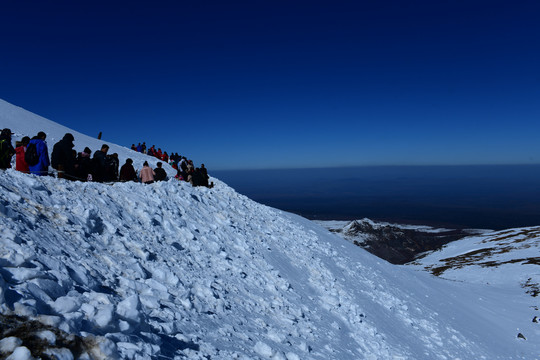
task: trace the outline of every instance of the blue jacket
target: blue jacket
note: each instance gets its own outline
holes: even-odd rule
[[[48,149],[47,144],[44,140],[38,139],[33,139],[29,142],[36,144],[36,148],[39,158],[39,162],[33,166],[29,166],[30,173],[33,174],[43,176],[48,175],[48,167],[50,164]]]

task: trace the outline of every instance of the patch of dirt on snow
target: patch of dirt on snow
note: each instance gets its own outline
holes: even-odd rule
[[[521,284],[522,288],[528,289],[526,291],[526,293],[531,295],[533,297],[537,297],[540,293],[540,285],[537,283],[532,282],[532,278],[529,278],[526,283]]]
[[[497,249],[491,248],[489,249],[482,249],[451,258],[441,259],[445,264],[441,266],[432,266],[427,268],[434,276],[441,276],[446,270],[453,269],[458,269],[473,265],[483,267],[496,267],[507,264],[521,263],[523,265],[540,265],[540,257],[521,258],[504,261],[497,261],[491,260],[481,261],[492,255],[510,251],[508,248],[502,249]]]
[[[498,236],[494,236],[493,238],[484,239],[483,243],[492,242],[501,242],[505,240],[511,240],[511,243],[518,243],[538,237],[540,237],[540,229],[537,228],[533,229],[525,229],[520,231],[516,233],[515,231],[511,230],[498,233]]]
[[[46,360],[51,359],[56,359],[56,357],[45,354],[46,350],[54,348],[56,349],[65,348],[69,349],[75,358],[77,358],[88,349],[84,339],[78,336],[68,334],[56,328],[46,325],[34,320],[30,320],[16,315],[4,315],[0,314],[0,339],[11,337],[16,337],[22,341],[21,345],[29,349],[33,357]],[[51,344],[37,334],[43,331],[50,331],[55,335],[56,339],[55,344]]]
[[[457,256],[441,259],[441,265],[432,265],[425,268],[436,276],[441,276],[446,270],[453,269],[460,269],[467,266],[496,267],[507,264],[540,265],[540,257],[525,257],[502,260],[495,259],[500,255],[510,253],[522,249],[532,248],[531,240],[540,238],[540,229],[536,228],[532,229],[525,229],[518,231],[508,231],[500,232],[493,236],[481,241],[484,244],[495,242],[497,245],[471,251]]]

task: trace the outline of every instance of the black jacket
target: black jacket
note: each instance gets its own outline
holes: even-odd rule
[[[121,167],[120,172],[120,181],[137,181],[137,175],[134,168],[131,164],[127,163],[126,163]]]
[[[107,172],[106,181],[118,181],[119,173],[119,163],[118,159],[112,156],[108,156],[107,159]]]
[[[94,181],[102,182],[105,181],[105,178],[108,171],[107,170],[108,164],[106,156],[106,155],[107,154],[100,150],[99,150],[94,153],[93,160],[94,174]]]
[[[167,175],[164,169],[159,167],[155,169],[154,168],[155,175],[154,177],[155,181],[162,181],[166,179],[167,177]]]
[[[72,152],[74,145],[72,141],[67,139],[62,139],[54,145],[53,150],[51,156],[51,165],[53,168],[58,170],[59,165],[61,165],[66,173],[67,174],[73,174],[74,171],[75,159]]]
[[[86,181],[88,178],[88,174],[92,174],[93,177],[93,165],[92,160],[88,154],[79,153],[77,160],[78,167],[77,170],[77,178],[82,181]]]
[[[7,137],[1,137],[0,140],[0,169],[6,169],[11,167],[11,159],[14,154],[15,154],[15,150],[12,145],[11,142],[11,137],[9,136]]]

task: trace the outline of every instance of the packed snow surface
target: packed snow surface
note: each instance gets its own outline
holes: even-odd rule
[[[56,329],[88,339],[96,346],[83,353],[82,358],[109,359],[399,359],[536,359],[540,351],[539,325],[527,320],[535,299],[524,292],[511,292],[505,287],[448,281],[411,268],[391,265],[303,218],[255,203],[216,179],[214,189],[199,188],[174,180],[146,185],[132,182],[112,184],[71,182],[50,177],[38,177],[8,170],[0,172],[0,308],[2,315],[16,315],[50,326],[39,335],[51,344],[49,352],[59,358],[74,358],[68,349],[55,347]],[[59,125],[0,101],[0,120],[22,118],[9,124],[20,138]],[[0,350],[14,359],[29,358],[28,350],[16,336],[0,340]],[[78,150],[87,145],[86,138],[74,133]],[[118,147],[113,150],[123,157],[133,157],[130,150]],[[516,336],[523,333],[527,340]]]
[[[416,266],[427,270],[443,278],[455,281],[465,281],[469,283],[486,284],[507,288],[519,286],[523,288],[528,288],[529,293],[539,286],[540,282],[540,227],[536,226],[498,231],[494,231],[479,235],[468,237],[458,241],[447,244],[439,251],[429,253],[409,265]]]

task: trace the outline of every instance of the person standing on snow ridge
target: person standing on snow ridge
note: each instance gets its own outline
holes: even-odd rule
[[[214,187],[214,183],[213,182],[209,183],[209,180],[210,178],[208,174],[207,169],[204,164],[201,164],[200,171],[203,177],[203,185],[207,187],[212,188]]]
[[[150,157],[151,156],[155,157],[156,152],[155,147],[155,145],[153,145],[148,149],[147,153]]]
[[[28,136],[26,136],[22,138],[22,139],[19,146],[15,148],[16,154],[16,170],[25,173],[29,174],[29,167],[27,163],[26,164],[25,155],[26,149],[29,143],[30,139]]]
[[[12,156],[16,153],[11,143],[11,137],[13,134],[10,129],[6,128],[1,131],[0,136],[0,169],[6,169],[11,168],[11,160]]]
[[[93,181],[93,166],[92,161],[90,157],[92,152],[87,146],[83,151],[78,154],[77,161],[77,177],[82,181]]]
[[[6,169],[11,168],[11,161],[12,157],[16,152],[12,145],[11,141],[11,137],[13,134],[9,128],[6,128],[1,131],[0,136],[0,169]]]
[[[118,154],[116,153],[111,154],[113,155],[107,155],[107,162],[108,172],[106,176],[107,180],[107,181],[111,181],[114,182],[118,181],[119,173],[119,163]]]
[[[200,170],[201,172],[204,176],[207,181],[209,179],[209,175],[208,174],[207,169],[204,164],[201,164]]]
[[[141,182],[146,184],[150,184],[154,183],[154,178],[155,174],[153,170],[149,166],[148,162],[146,160],[143,165],[143,167],[140,172]]]
[[[38,163],[34,165],[29,166],[30,173],[36,175],[40,176],[44,176],[48,175],[48,168],[50,164],[48,148],[47,144],[45,140],[47,135],[41,130],[35,137],[30,140],[29,144],[35,144],[37,154],[39,158]]]
[[[74,139],[73,135],[70,133],[66,133],[63,138],[53,146],[53,150],[51,156],[51,165],[54,169],[58,170],[58,178],[64,178],[74,180],[75,159],[73,157],[72,153],[74,145],[73,143]]]
[[[103,144],[101,150],[95,151],[93,158],[93,170],[94,168],[93,179],[94,181],[101,182],[105,181],[106,176],[107,172],[107,168],[108,164],[106,155],[109,149],[109,145]]]

